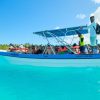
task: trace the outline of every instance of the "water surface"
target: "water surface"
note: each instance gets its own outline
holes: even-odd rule
[[[46,61],[46,66],[41,66],[41,61],[39,64],[39,60],[36,60],[36,64],[32,59],[26,59],[16,58],[6,57],[0,56],[0,100],[100,100],[100,68],[95,66],[95,62],[94,64],[93,67],[86,67],[88,66],[80,67],[71,67],[61,66],[57,67],[54,66],[48,67],[48,63],[50,63]],[[53,63],[58,61],[54,59]],[[34,66],[37,64],[38,64],[38,66]]]

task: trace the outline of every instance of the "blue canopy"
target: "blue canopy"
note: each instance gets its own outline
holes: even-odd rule
[[[68,36],[73,35],[77,35],[77,32],[75,31],[77,31],[82,34],[87,34],[88,32],[87,26],[82,26],[80,27],[81,26],[77,27],[65,28],[61,29],[51,30],[42,31],[38,32],[33,32],[33,34],[34,34],[47,37],[47,38],[55,36],[61,37],[62,36]]]

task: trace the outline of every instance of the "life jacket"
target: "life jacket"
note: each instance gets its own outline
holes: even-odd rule
[[[63,47],[59,47],[58,50],[58,52],[64,52],[68,49],[66,47],[62,48]]]
[[[68,49],[65,47],[61,50],[66,51]]]
[[[80,46],[84,46],[85,45],[84,41],[85,40],[81,41],[82,37],[84,40],[84,36],[82,34],[80,37]]]

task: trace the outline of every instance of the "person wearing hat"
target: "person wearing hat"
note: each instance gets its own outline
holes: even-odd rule
[[[97,38],[96,29],[97,23],[95,22],[95,18],[93,14],[91,17],[90,15],[90,20],[91,24],[88,26],[90,34],[90,42],[92,50],[93,55],[95,52],[96,54],[97,44]]]
[[[78,49],[80,49],[80,53],[83,54],[85,54],[85,44],[84,39],[84,35],[78,31],[75,32],[77,33],[80,40],[79,39],[79,44],[80,48]]]

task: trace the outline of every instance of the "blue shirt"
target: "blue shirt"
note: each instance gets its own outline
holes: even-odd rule
[[[90,35],[90,37],[96,37],[96,25],[98,25],[94,22],[92,23],[91,23],[88,27]],[[94,30],[94,28],[95,28],[95,29]]]

